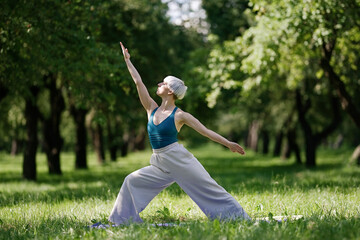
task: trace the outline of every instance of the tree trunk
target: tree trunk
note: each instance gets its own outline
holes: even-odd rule
[[[301,156],[301,152],[299,147],[296,143],[295,147],[294,152],[295,150],[296,162],[297,164],[301,165],[302,163]]]
[[[76,157],[75,162],[75,168],[78,169],[86,169],[88,168],[87,163],[87,156],[86,152],[87,140],[87,136],[85,123],[86,117],[88,110],[79,108],[79,109],[75,108],[75,106],[71,104],[70,110],[74,120],[76,128],[76,133],[75,154]]]
[[[56,88],[56,75],[52,74],[46,78],[48,82],[47,87],[50,92],[50,106],[51,110],[50,117],[44,120],[44,129],[45,145],[44,145],[48,160],[49,174],[62,174],[60,163],[60,154],[63,143],[60,133],[60,127],[61,115],[65,107],[65,103],[62,94],[61,90]]]
[[[360,145],[356,147],[351,157],[351,161],[356,161],[358,166],[360,166]]]
[[[36,171],[36,155],[38,143],[37,132],[39,112],[36,104],[36,100],[39,90],[37,87],[33,87],[30,89],[32,96],[26,99],[25,111],[26,127],[26,131],[27,137],[25,149],[24,153],[23,168],[23,178],[29,180],[36,180],[37,176]]]
[[[285,144],[284,150],[283,151],[281,155],[281,159],[289,159],[291,157],[291,153],[292,151],[289,143],[288,140]]]
[[[312,136],[312,132],[307,129],[306,130],[304,129],[305,138],[306,146],[306,166],[311,168],[316,166],[316,149],[318,144],[316,143],[313,134]]]
[[[317,143],[315,142],[315,138],[313,135],[313,133],[310,125],[307,121],[305,117],[308,110],[309,110],[311,103],[310,104],[310,99],[308,98],[304,106],[302,102],[301,94],[299,89],[297,89],[296,92],[296,103],[298,114],[299,121],[303,131],[305,140],[306,152],[306,166],[309,167],[315,167],[316,165],[316,148]]]
[[[263,151],[262,149],[263,154],[268,154],[269,150],[269,142],[270,144],[269,132],[266,130],[265,129],[262,133],[263,147]]]
[[[107,125],[108,139],[108,143],[110,155],[111,161],[116,161],[117,155],[118,143],[117,145],[116,137],[115,133],[117,133],[116,129],[117,131],[116,122],[114,125],[114,129],[111,123],[111,120],[109,115],[107,118]]]
[[[19,146],[18,140],[15,138],[12,139],[11,150],[11,156],[15,156],[18,152]]]
[[[137,150],[144,150],[145,148],[146,135],[146,131],[144,127],[140,127],[140,128],[135,137],[134,142],[134,148]]]
[[[256,120],[252,122],[249,128],[249,133],[247,141],[249,143],[247,144],[249,148],[255,151],[257,151],[258,143],[258,131],[260,127],[260,124]]]
[[[127,141],[128,143],[128,149],[130,152],[134,152],[135,150],[135,140],[136,134],[133,126],[131,127],[130,128],[128,135],[128,139],[127,137],[128,141]]]
[[[97,123],[95,127],[90,129],[92,134],[93,143],[95,152],[96,152],[97,159],[99,163],[104,163],[105,161],[105,157],[103,139],[103,131],[101,126]]]
[[[0,83],[0,103],[8,94],[8,89],[2,84],[4,83]]]
[[[273,152],[273,156],[276,157],[280,156],[281,152],[282,144],[284,135],[282,130],[276,135],[275,144],[274,150]]]
[[[341,148],[339,147],[343,144],[344,138],[344,136],[341,132],[340,135],[339,133],[335,141],[332,146],[335,150],[336,149]]]
[[[300,149],[296,141],[296,129],[290,129],[288,132],[287,136],[291,151],[291,152],[294,151],[296,159],[296,163],[298,164],[302,164],[301,156],[300,151]]]
[[[332,87],[336,92],[339,98],[342,107],[348,114],[357,126],[360,129],[360,110],[356,106],[353,101],[353,100],[348,92],[344,83],[336,73],[330,63],[333,49],[335,45],[335,41],[332,43],[324,43],[322,50],[321,66],[324,71],[325,75],[329,80]]]
[[[283,158],[288,159],[291,157],[292,152],[296,153],[295,154],[296,160],[297,165],[302,163],[301,158],[300,149],[297,143],[296,142],[296,130],[293,128],[289,128],[286,135],[287,139],[287,145],[285,149]]]
[[[129,133],[125,132],[127,133],[124,133],[122,137],[121,152],[121,157],[125,157],[128,153],[129,145]]]
[[[309,123],[307,121],[305,117],[306,113],[309,109],[311,104],[310,105],[310,99],[308,99],[304,107],[303,105],[300,91],[298,88],[296,91],[296,102],[298,113],[298,117],[304,133],[306,149],[306,167],[316,167],[316,149],[322,139],[325,139],[328,135],[334,131],[341,121],[340,113],[337,101],[334,97],[331,97],[330,103],[332,107],[332,113],[333,115],[331,123],[320,132],[316,134],[314,134]]]
[[[123,142],[121,146],[121,157],[123,157],[127,156],[128,152],[128,142],[126,141],[127,142]]]

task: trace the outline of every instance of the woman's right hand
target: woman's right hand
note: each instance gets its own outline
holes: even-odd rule
[[[242,154],[240,155],[245,155],[245,151],[244,150],[240,145],[235,142],[230,142],[228,147],[232,152],[236,152]]]
[[[121,45],[123,56],[124,54],[124,59],[126,60],[130,59],[130,55],[127,48],[126,49],[122,43],[121,41],[120,43],[120,47]]]

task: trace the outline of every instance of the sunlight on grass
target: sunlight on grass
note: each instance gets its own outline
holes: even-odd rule
[[[193,201],[175,184],[160,193],[141,214],[145,224],[134,224],[120,228],[110,228],[106,230],[90,230],[85,227],[96,221],[106,221],[125,176],[135,170],[149,164],[150,151],[132,153],[125,158],[120,158],[115,162],[109,161],[102,165],[96,162],[94,154],[89,154],[89,170],[74,170],[74,155],[70,153],[61,154],[63,176],[52,176],[48,174],[45,154],[39,154],[37,160],[38,182],[25,181],[21,179],[22,156],[12,157],[4,153],[0,153],[0,239],[48,239],[53,238],[70,239],[209,239],[320,239],[359,238],[360,218],[360,171],[358,167],[347,164],[351,151],[342,150],[336,151],[320,150],[318,157],[318,168],[310,169],[294,164],[294,159],[284,160],[248,152],[246,156],[236,155],[217,145],[209,144],[202,147],[190,149],[217,182],[230,192],[240,203],[253,219],[271,216],[283,216],[304,215],[300,220],[290,220],[280,224],[276,222],[249,222],[239,221],[229,222],[209,221]],[[153,227],[151,223],[173,222],[179,225],[175,227]]]

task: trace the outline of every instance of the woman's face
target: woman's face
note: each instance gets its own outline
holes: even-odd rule
[[[158,83],[158,88],[156,94],[160,96],[164,94],[164,93],[167,94],[170,90],[166,82],[162,82]]]

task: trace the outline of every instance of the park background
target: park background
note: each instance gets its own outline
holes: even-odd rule
[[[0,164],[1,195],[0,237],[9,238],[116,238],[138,238],[140,234],[173,238],[256,238],[266,233],[269,237],[305,238],[359,238],[359,176],[360,152],[355,150],[360,143],[360,30],[360,2],[356,0],[273,1],[207,0],[200,1],[178,0],[163,0],[47,1],[3,0],[0,6]],[[187,222],[186,228],[162,229],[136,226],[115,230],[115,236],[106,232],[94,232],[82,229],[93,220],[105,220],[124,177],[137,168],[147,165],[151,151],[146,132],[146,114],[141,105],[120,51],[119,40],[128,48],[133,62],[154,99],[159,100],[155,94],[157,85],[167,74],[182,78],[189,88],[186,97],[178,103],[179,107],[192,114],[208,127],[243,146],[248,154],[244,157],[232,155],[185,126],[178,139],[193,151],[213,177],[236,197],[253,218],[304,214],[302,220],[281,225],[207,222],[195,205],[175,185],[156,198],[143,217],[149,223],[156,221]]]

